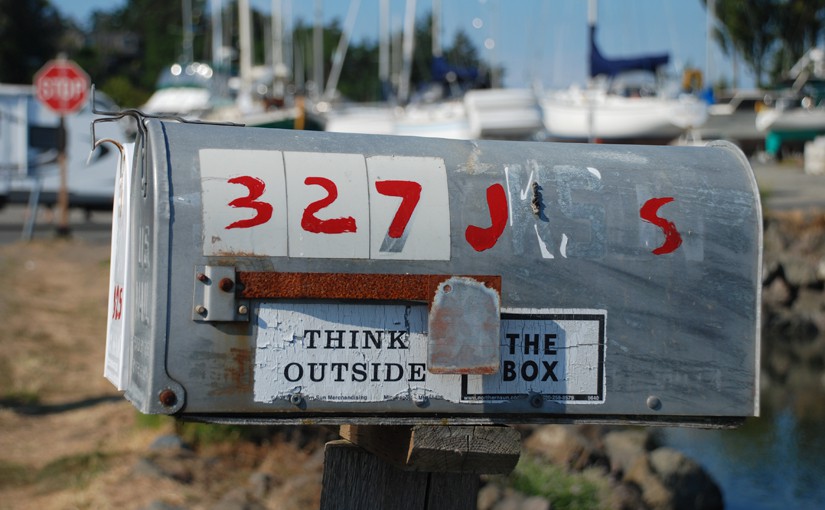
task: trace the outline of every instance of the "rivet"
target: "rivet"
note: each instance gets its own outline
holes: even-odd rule
[[[299,407],[304,403],[304,399],[301,394],[297,393],[294,393],[290,395],[289,399],[292,404]]]
[[[646,403],[649,408],[653,410],[658,410],[660,409],[662,405],[661,400],[657,397],[652,395],[647,398]]]
[[[224,277],[219,282],[219,289],[225,292],[231,292],[234,287],[234,283],[232,279]]]
[[[162,405],[166,407],[174,407],[177,403],[177,397],[175,393],[170,389],[164,389],[159,395],[159,400]]]
[[[244,305],[240,305],[238,308],[238,314],[241,315],[246,315],[248,312],[248,307]]]
[[[206,316],[207,310],[204,305],[196,305],[194,309],[195,313]]]
[[[198,273],[196,277],[199,281],[205,283],[208,281],[208,277],[203,273]]]
[[[529,396],[529,401],[531,406],[537,408],[539,408],[543,406],[544,400],[543,396],[541,394],[537,393],[531,393]]]
[[[452,290],[452,286],[448,284],[443,287],[444,294],[445,293],[450,293]]]

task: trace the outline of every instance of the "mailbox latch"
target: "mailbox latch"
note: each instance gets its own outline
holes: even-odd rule
[[[236,292],[238,285],[235,268],[231,266],[196,266],[194,281],[194,301],[192,315],[193,321],[208,322],[244,322],[249,321],[249,310],[248,301],[236,299]]]

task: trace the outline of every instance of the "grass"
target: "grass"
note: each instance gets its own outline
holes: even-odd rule
[[[80,489],[85,488],[94,477],[108,469],[113,460],[111,455],[100,452],[91,452],[63,457],[51,462],[38,471],[33,478],[44,491],[62,490],[67,488]]]
[[[553,464],[542,462],[529,455],[523,455],[510,477],[510,482],[513,488],[525,494],[540,496],[550,500],[553,510],[590,510],[608,507],[609,488],[606,481],[598,480],[594,477],[590,477],[585,473],[569,473],[561,467]]]
[[[38,394],[31,391],[18,390],[16,391],[9,391],[0,396],[0,408],[5,407],[13,408],[16,407],[23,407],[36,405],[40,403],[40,398]]]
[[[32,469],[25,466],[1,460],[0,461],[0,489],[11,487],[16,487],[30,483],[34,477],[34,473]]]

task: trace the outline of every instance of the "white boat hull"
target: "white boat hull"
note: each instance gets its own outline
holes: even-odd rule
[[[558,92],[547,95],[542,102],[545,128],[552,138],[581,140],[593,139],[610,140],[670,140],[677,137],[688,129],[703,124],[707,117],[707,108],[705,103],[693,97],[682,97],[673,99],[657,97],[626,97],[607,94]]]

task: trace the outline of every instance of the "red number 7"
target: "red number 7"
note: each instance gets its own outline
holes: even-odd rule
[[[388,232],[389,237],[395,239],[401,238],[419,201],[422,188],[420,183],[412,181],[388,180],[386,181],[376,181],[375,184],[376,189],[380,194],[390,196],[396,196],[402,198],[400,205],[389,227]]]

